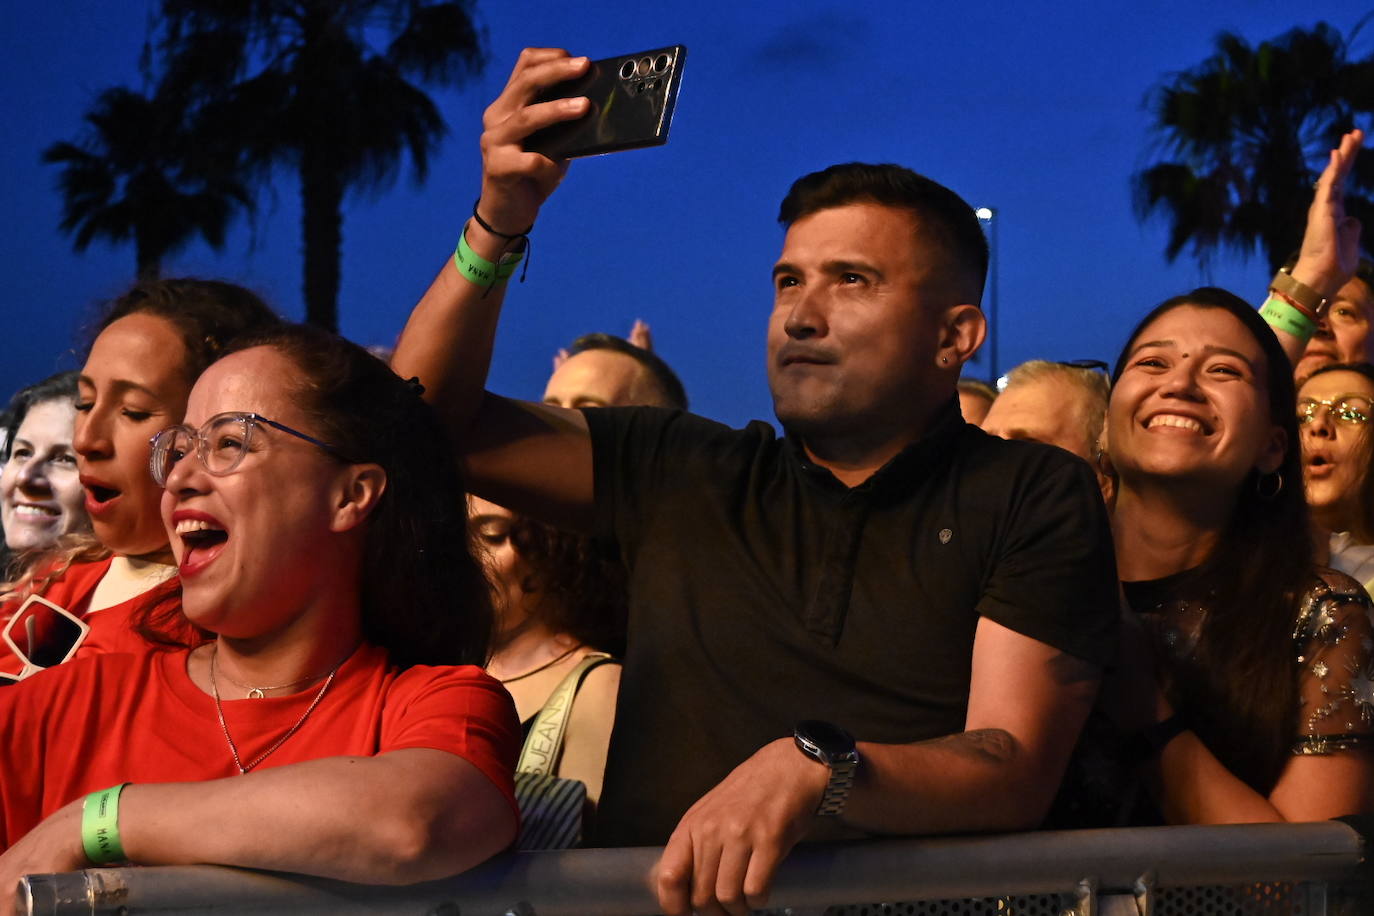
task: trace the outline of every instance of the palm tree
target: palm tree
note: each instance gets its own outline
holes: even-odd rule
[[[435,104],[411,79],[444,85],[457,84],[480,71],[485,62],[484,35],[471,18],[469,0],[162,0],[166,25],[165,48],[184,60],[183,48],[207,41],[240,48],[236,79],[216,112],[224,131],[236,139],[247,165],[262,171],[284,165],[299,174],[302,205],[306,320],[336,330],[343,200],[349,190],[377,190],[392,184],[407,153],[419,181],[426,176],[429,157],[446,129]],[[196,82],[193,63],[182,69],[189,83]],[[374,49],[373,40],[385,39],[385,48]]]
[[[233,167],[214,156],[215,143],[197,131],[187,100],[161,86],[150,96],[124,87],[103,91],[84,118],[90,129],[78,142],[57,142],[43,151],[43,161],[61,166],[59,185],[64,201],[61,229],[74,235],[74,248],[81,253],[97,238],[116,243],[134,241],[137,275],[141,280],[158,277],[162,261],[198,235],[215,249],[221,248],[230,222],[239,209],[250,210],[253,202],[248,188],[234,176]]]
[[[1137,212],[1142,221],[1159,212],[1171,222],[1165,255],[1171,262],[1187,247],[1205,269],[1215,252],[1225,248],[1247,257],[1258,247],[1274,271],[1299,247],[1315,178],[1343,132],[1355,126],[1355,115],[1374,111],[1374,57],[1350,61],[1350,47],[1361,26],[1354,28],[1349,42],[1328,24],[1320,23],[1310,30],[1296,28],[1255,48],[1233,33],[1222,33],[1216,40],[1216,53],[1200,65],[1173,75],[1151,92],[1147,99],[1165,159],[1137,172],[1133,178]],[[1374,206],[1360,191],[1374,190],[1374,154],[1365,149],[1358,158],[1346,197],[1347,211],[1369,225]]]

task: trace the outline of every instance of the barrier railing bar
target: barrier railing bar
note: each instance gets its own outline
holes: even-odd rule
[[[1070,893],[1086,879],[1102,892],[1138,894],[1147,883],[1152,888],[1221,885],[1266,881],[1372,880],[1366,839],[1345,822],[1170,827],[1044,832],[948,839],[893,839],[798,847],[780,868],[769,906],[813,907],[839,903]],[[64,874],[27,876],[19,885],[20,912],[46,916],[161,913],[193,909],[199,912],[274,914],[349,913],[505,916],[521,902],[537,916],[570,916],[593,913],[609,916],[641,916],[658,910],[647,876],[661,849],[645,847],[524,853],[503,856],[465,874],[441,881],[402,887],[365,886],[295,875],[206,866],[95,869]]]

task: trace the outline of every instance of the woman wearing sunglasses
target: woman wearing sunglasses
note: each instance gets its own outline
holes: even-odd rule
[[[209,367],[191,392],[185,423],[157,435],[151,475],[165,487],[160,510],[182,578],[184,614],[213,639],[178,651],[101,654],[44,671],[0,693],[0,746],[27,750],[0,760],[0,889],[23,873],[71,870],[107,860],[152,864],[215,863],[274,869],[374,883],[404,883],[452,875],[509,845],[517,824],[510,776],[520,735],[512,704],[499,683],[481,671],[492,616],[484,579],[468,547],[461,483],[437,422],[416,391],[363,350],[325,332],[290,326],[258,337]]]
[[[1298,403],[1298,418],[1303,444],[1303,466],[1307,497],[1318,532],[1318,553],[1329,551],[1329,565],[1352,576],[1369,590],[1374,584],[1374,474],[1369,473],[1374,452],[1369,423],[1374,416],[1374,364],[1331,364],[1315,371],[1300,387]]]
[[[171,279],[138,285],[113,302],[102,319],[78,378],[73,446],[86,509],[95,537],[78,540],[34,561],[31,574],[8,585],[0,615],[0,684],[41,664],[58,663],[73,655],[112,651],[141,651],[146,645],[135,630],[159,618],[163,626],[179,620],[175,566],[159,514],[160,490],[147,475],[151,437],[162,428],[181,421],[192,382],[235,336],[279,324],[279,320],[257,296],[233,284],[190,279]],[[29,646],[25,625],[37,622],[37,634],[58,637]],[[15,611],[32,596],[42,596],[44,604],[30,603],[22,616]]]
[[[1119,570],[1130,611],[1144,625],[1140,640],[1125,644],[1122,670],[1104,685],[1104,700],[1133,738],[1116,746],[1146,775],[1157,809],[1143,816],[1175,823],[1310,820],[1374,811],[1374,696],[1369,687],[1374,671],[1374,628],[1368,596],[1349,576],[1316,567],[1303,492],[1291,366],[1273,333],[1251,306],[1221,289],[1199,289],[1161,304],[1137,327],[1117,362],[1108,414],[1108,446],[1118,485],[1111,515]]]

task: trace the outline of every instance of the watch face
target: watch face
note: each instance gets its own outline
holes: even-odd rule
[[[797,724],[795,731],[797,739],[804,744],[809,744],[817,750],[822,761],[828,763],[840,756],[854,752],[856,740],[844,730],[830,723],[818,720],[806,720]]]

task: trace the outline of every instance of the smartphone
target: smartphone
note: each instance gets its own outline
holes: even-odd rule
[[[563,98],[587,97],[592,104],[588,113],[575,121],[559,123],[531,134],[525,141],[525,148],[553,159],[582,157],[629,149],[660,145],[667,141],[686,54],[685,45],[662,48],[593,61],[584,76],[556,85],[537,99],[542,102]]]

